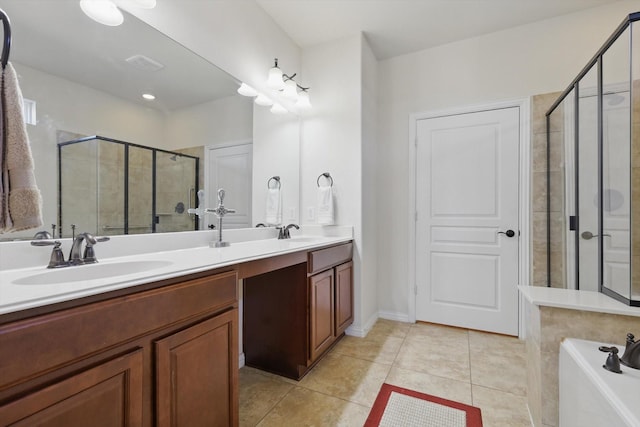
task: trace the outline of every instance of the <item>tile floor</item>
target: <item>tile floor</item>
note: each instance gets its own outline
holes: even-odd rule
[[[247,367],[240,369],[240,426],[362,426],[383,382],[476,406],[481,408],[484,427],[505,426],[509,427],[530,426],[526,400],[526,366],[524,342],[515,338],[431,324],[409,324],[379,319],[366,338],[345,337],[299,382]]]

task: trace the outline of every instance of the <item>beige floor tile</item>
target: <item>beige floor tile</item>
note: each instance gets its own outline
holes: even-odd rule
[[[465,340],[465,346],[467,346],[468,334],[468,330],[444,325],[428,323],[417,323],[412,325],[407,335],[407,338],[423,337],[444,338],[457,341],[461,340]]]
[[[294,387],[293,385],[273,377],[262,374],[261,371],[247,367],[243,367],[239,372],[239,421],[240,426],[253,427]]]
[[[471,380],[472,384],[492,388],[522,396],[526,396],[526,361],[524,357],[512,358],[508,356],[498,356],[487,354],[477,353],[471,355],[470,359],[471,373]]]
[[[427,394],[471,405],[472,401],[471,396],[471,386],[468,382],[464,382],[436,376],[414,371],[393,367],[389,373],[385,382],[394,385]]]
[[[527,402],[525,397],[516,395],[493,389],[474,385],[472,388],[473,406],[479,407],[482,411],[483,427],[530,427],[531,425],[527,407]]]
[[[360,427],[364,424],[370,409],[361,405],[300,387],[296,387],[257,425],[261,427],[304,426],[325,426],[330,427],[337,426]]]
[[[340,354],[384,364],[392,364],[396,357],[404,340],[403,338],[391,336],[381,336],[374,338],[367,337],[363,338],[345,336],[334,348],[333,352]]]
[[[516,338],[470,330],[469,335],[471,378],[472,384],[501,390],[522,396],[526,396],[526,353],[525,342]]]
[[[383,319],[378,319],[375,324],[369,332],[366,338],[375,339],[383,337],[388,337],[405,338],[410,329],[413,324],[407,323],[394,321]]]
[[[407,336],[395,361],[394,366],[429,374],[453,379],[470,383],[470,375],[469,354],[466,335],[462,338],[456,337],[449,339],[444,336],[435,337],[423,335],[415,335],[411,337]]]
[[[469,331],[469,346],[472,356],[475,352],[479,352],[499,355],[516,356],[523,355],[525,351],[525,341],[521,340],[516,337],[507,336],[478,331]]]
[[[391,366],[368,361],[338,354],[332,352],[326,355],[319,364],[300,381],[299,386],[370,407],[372,406],[380,388],[386,378]]]

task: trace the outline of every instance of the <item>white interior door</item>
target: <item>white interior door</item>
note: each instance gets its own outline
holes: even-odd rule
[[[218,203],[217,192],[221,187],[225,190],[224,206],[229,209],[235,209],[235,213],[227,214],[223,220],[223,228],[229,229],[234,228],[251,228],[252,170],[252,143],[222,147],[211,146],[206,149],[206,161],[207,169],[205,170],[206,194],[205,202],[207,207],[214,208]],[[218,225],[218,218],[214,215],[205,215],[205,228],[211,224]]]
[[[518,220],[520,123],[518,107],[500,109],[417,120],[416,158],[416,279],[417,283],[416,316],[418,320],[514,335],[518,335],[518,251],[519,227]],[[507,230],[512,230],[514,234],[510,238]]]

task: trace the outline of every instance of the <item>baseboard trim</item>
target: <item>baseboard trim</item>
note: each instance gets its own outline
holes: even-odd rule
[[[407,313],[393,312],[383,311],[379,311],[378,313],[378,317],[383,319],[409,323],[409,316]]]
[[[378,313],[374,313],[368,320],[363,327],[357,327],[354,325],[351,326],[345,331],[346,335],[364,338],[375,324],[378,318]]]
[[[245,356],[244,352],[243,352],[239,354],[239,360],[238,367],[241,368],[245,366]]]

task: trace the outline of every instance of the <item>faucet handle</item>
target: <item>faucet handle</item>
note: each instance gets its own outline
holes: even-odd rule
[[[110,237],[105,236],[94,238],[94,242],[87,240],[85,248],[83,255],[83,263],[98,263],[93,247],[97,242],[101,242],[110,241]]]
[[[68,265],[64,258],[64,255],[61,249],[61,241],[41,240],[31,241],[31,246],[54,246],[51,255],[49,263],[47,268],[55,268],[64,267]]]

